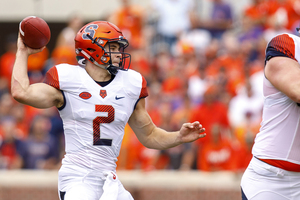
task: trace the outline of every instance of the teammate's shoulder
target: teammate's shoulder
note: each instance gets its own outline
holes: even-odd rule
[[[300,43],[299,37],[295,35],[289,33],[285,33],[283,34],[279,34],[275,36],[269,41],[267,46],[267,50],[274,49],[281,50],[279,49],[284,49],[294,51],[296,43]]]
[[[299,49],[298,48],[300,44],[300,40],[299,36],[294,35],[289,33],[283,33],[285,34],[281,34],[277,35],[270,40],[267,46],[266,51],[266,61],[272,58],[272,57],[276,57],[280,56],[283,57],[287,57],[297,60],[296,57],[298,57],[299,52],[298,54]]]
[[[300,37],[296,35],[289,33],[281,33],[283,34],[279,34],[273,37],[269,42],[269,44],[277,41],[288,42],[300,41]]]

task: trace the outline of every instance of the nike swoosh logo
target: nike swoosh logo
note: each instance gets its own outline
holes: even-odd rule
[[[115,99],[118,100],[126,97],[122,96],[124,97],[120,97],[116,96]]]

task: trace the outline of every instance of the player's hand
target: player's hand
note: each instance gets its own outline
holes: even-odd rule
[[[202,126],[198,121],[196,121],[192,123],[184,123],[181,128],[179,134],[179,138],[182,143],[191,142],[196,140],[200,138],[202,138],[206,136],[206,133],[202,133],[206,130]]]
[[[33,49],[25,45],[21,37],[20,38],[20,34],[19,32],[18,40],[17,44],[18,50],[19,51],[27,53],[28,56],[32,54],[38,53],[42,51],[44,51],[42,50],[46,47],[43,47],[39,49]]]

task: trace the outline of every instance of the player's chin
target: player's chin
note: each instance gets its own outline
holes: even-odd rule
[[[119,63],[112,63],[113,66],[118,67],[119,67]]]

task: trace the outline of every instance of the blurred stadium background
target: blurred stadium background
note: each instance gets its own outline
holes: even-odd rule
[[[71,15],[75,13],[80,13],[84,18],[85,22],[104,19],[121,6],[120,0],[104,1],[106,0],[88,0],[86,1],[78,0],[16,0],[6,1],[2,0],[0,3],[0,26],[1,30],[0,37],[0,56],[5,52],[5,39],[8,34],[18,32],[18,25],[21,20],[27,16],[35,15],[44,19],[49,25],[51,30],[52,38],[48,46],[49,50],[53,50],[55,45],[55,40],[60,31],[65,27]],[[209,0],[197,0],[195,1],[199,15],[203,17],[207,17],[210,3]],[[237,15],[240,15],[241,9],[251,1],[249,0],[243,0],[235,2],[234,0],[226,0],[229,2],[234,2],[232,4]],[[146,9],[150,4],[152,0],[145,0],[141,1],[137,0],[131,0],[132,4],[140,5]]]
[[[145,167],[141,161],[138,167],[132,167],[129,162],[126,166],[126,158],[122,157],[122,151],[119,162],[118,175],[125,188],[131,192],[135,200],[234,200],[240,200],[240,180],[244,167],[232,170],[198,169],[196,161],[188,169],[178,170],[178,163],[173,163],[173,168],[165,163],[173,160],[170,156],[165,160],[165,155],[176,156],[178,151],[186,151],[185,147],[168,152],[160,152],[162,156],[158,158],[152,155],[159,155],[151,151],[147,151],[135,144],[138,148],[131,150],[143,152],[154,159],[160,159],[160,163],[154,168],[148,163]],[[55,48],[58,36],[67,25],[70,18],[74,13],[80,15],[85,23],[96,20],[108,20],[112,14],[122,7],[121,0],[6,0],[0,0],[0,56],[6,52],[8,36],[17,33],[19,22],[27,16],[35,15],[41,17],[49,24],[51,31],[51,39],[47,47],[51,56]],[[10,169],[3,167],[0,151],[0,200],[14,200],[18,199],[27,200],[58,200],[57,189],[57,168],[48,170],[36,169]],[[267,7],[271,7],[272,3],[288,2],[294,0],[238,0],[222,0],[231,6],[233,18],[232,28],[238,30],[237,34],[241,39],[237,46],[230,36],[223,40],[219,38],[220,44],[216,44],[214,40],[204,41],[194,41],[202,48],[209,48],[211,54],[215,53],[213,48],[221,48],[221,53],[235,49],[239,53],[246,55],[247,65],[241,67],[252,69],[255,73],[263,68],[263,57],[261,49],[265,48],[266,41],[261,43],[260,37],[255,38],[255,42],[245,43],[240,42],[255,37],[254,33],[258,33],[264,36],[263,32],[255,32],[251,35],[244,34],[241,20],[245,9],[254,2],[267,2]],[[151,113],[154,117],[156,123],[170,130],[178,128],[176,123],[171,127],[163,123],[164,116],[175,116],[174,120],[181,123],[182,118],[187,119],[185,115],[173,112],[169,113],[169,106],[160,94],[155,94],[156,84],[155,80],[151,78],[152,73],[146,70],[141,72],[152,85],[150,91],[154,93],[149,101],[149,106],[155,106],[158,101],[161,103],[157,109],[162,111],[159,121],[156,117],[156,113],[152,107]],[[204,21],[210,18],[213,0],[194,0],[194,10],[198,18]],[[148,24],[152,25],[157,22],[157,14],[150,9],[152,0],[131,0],[130,4],[141,6]],[[240,124],[233,123],[244,117],[231,118],[233,134],[238,139],[232,139],[232,144],[238,143],[243,136],[245,127],[239,127]],[[173,73],[180,73],[171,66],[169,71],[161,71],[162,76],[155,74],[161,82],[167,77],[174,75]],[[220,99],[228,105],[231,99],[239,92],[227,91]],[[176,92],[172,91],[172,84],[176,85],[176,78],[174,82],[170,81],[165,90],[168,102]],[[223,84],[222,68],[218,77],[219,85]],[[260,110],[256,111],[244,113],[247,119],[255,112],[260,114]],[[129,135],[125,140],[124,146],[129,148],[131,144],[127,141],[131,139]],[[182,53],[189,52],[189,46],[182,45]],[[210,53],[198,57],[194,60],[205,57],[205,61],[209,60]],[[238,159],[246,163],[250,159],[239,155]],[[252,85],[253,90],[261,92],[260,85]],[[5,117],[2,113],[2,107],[0,102],[0,122]],[[156,61],[157,54],[153,53],[149,58]],[[206,63],[201,61],[199,65],[201,66],[200,73]],[[244,104],[237,104],[235,109],[239,110]],[[169,64],[162,55],[162,63]],[[134,57],[140,57],[139,52],[134,52]],[[219,110],[215,110],[208,118],[219,112]],[[177,105],[177,95],[172,105]],[[157,62],[154,71],[160,68]],[[235,59],[229,60],[229,67]],[[198,105],[200,101],[195,100],[194,105]],[[185,82],[184,87],[188,87],[187,79]],[[192,106],[187,112],[195,110]],[[278,22],[284,21],[280,16]],[[209,94],[213,91],[206,88]],[[164,45],[157,48],[163,50]],[[249,101],[247,105],[255,105]],[[130,130],[125,130],[130,136]],[[271,27],[267,25],[264,30]],[[237,80],[238,75],[233,74]],[[248,80],[249,76],[242,80]],[[143,158],[147,162],[153,162],[148,160]],[[254,135],[257,130],[255,126]],[[0,139],[2,133],[0,130]]]

